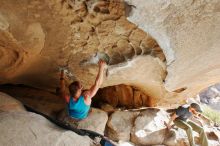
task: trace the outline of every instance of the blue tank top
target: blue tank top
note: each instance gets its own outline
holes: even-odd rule
[[[70,100],[68,104],[68,113],[70,117],[77,119],[83,119],[87,117],[90,107],[90,106],[85,104],[84,99],[83,95],[82,97],[81,95],[77,101],[74,101],[72,96],[71,98],[70,96]]]

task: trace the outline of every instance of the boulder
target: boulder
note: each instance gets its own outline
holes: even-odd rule
[[[25,109],[21,103],[17,100],[10,96],[2,92],[0,92],[0,112],[3,111],[25,111]]]
[[[138,145],[155,145],[169,143],[169,145],[175,145],[175,133],[172,131],[167,131],[167,130],[164,124],[164,121],[168,122],[168,114],[163,110],[162,110],[155,108],[148,108],[140,113],[138,117],[135,119],[134,126],[131,132],[131,142],[132,142]]]
[[[57,112],[61,111],[65,106],[67,104],[65,104],[63,99],[53,93],[48,91],[35,88],[29,86],[21,85],[0,85],[0,91],[1,91],[8,94],[9,95],[16,98],[17,99],[23,104],[28,106],[34,109],[39,112],[43,113],[49,116],[54,118],[56,116]]]
[[[75,128],[90,130],[98,133],[103,135],[105,130],[106,122],[107,124],[108,117],[107,113],[99,109],[93,108],[92,107],[87,118],[84,119],[79,121],[71,118],[67,115],[66,110],[63,110],[61,114],[58,117],[58,119],[71,126]]]
[[[139,112],[120,111],[119,111],[115,111],[110,117],[107,124],[107,136],[113,140],[117,141],[121,140],[125,141],[129,141],[130,139],[130,133],[133,126],[133,123],[136,117],[138,116]]]
[[[32,146],[50,146],[54,145],[61,146],[88,146],[92,145],[92,142],[90,138],[86,136],[80,136],[73,132],[62,129],[53,124],[43,117],[39,115],[32,113],[24,111],[20,112],[4,112],[0,113],[0,132],[5,134],[0,137],[1,145],[8,146],[19,146],[17,145],[27,146],[31,145]]]
[[[105,130],[106,122],[107,124],[108,117],[107,113],[99,109],[93,108],[91,108],[91,112],[89,114],[87,118],[79,122],[78,126],[77,128],[90,130],[93,131],[94,131],[103,135]]]

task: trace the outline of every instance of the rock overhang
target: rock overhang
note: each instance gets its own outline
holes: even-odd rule
[[[1,15],[2,28],[4,32],[9,34],[17,44],[13,49],[20,48],[19,56],[21,56],[23,63],[17,63],[19,67],[8,66],[16,70],[9,73],[2,64],[1,83],[21,83],[50,90],[53,90],[58,84],[58,67],[63,66],[67,66],[72,74],[69,82],[76,79],[81,81],[85,87],[89,87],[94,81],[98,67],[93,64],[82,65],[82,62],[90,60],[95,54],[104,53],[109,57],[109,64],[105,81],[102,87],[104,87],[121,84],[128,84],[136,87],[153,97],[160,103],[165,103],[172,97],[180,96],[178,94],[166,91],[165,85],[170,91],[184,87],[188,88],[180,94],[191,96],[199,89],[218,80],[216,64],[211,67],[208,73],[213,74],[213,78],[205,82],[197,80],[201,80],[208,76],[200,77],[197,76],[196,67],[204,74],[208,74],[206,67],[202,66],[202,60],[200,57],[210,57],[217,61],[218,44],[214,43],[211,49],[214,52],[201,53],[192,59],[198,49],[194,49],[189,52],[190,47],[181,42],[184,38],[185,34],[190,38],[197,37],[184,32],[196,30],[190,29],[187,31],[187,25],[194,16],[205,17],[205,13],[198,14],[194,7],[198,7],[202,11],[201,5],[205,7],[204,11],[213,6],[212,12],[217,14],[218,7],[214,8],[214,0],[211,4],[187,1],[173,2],[151,2],[141,6],[134,2],[130,1],[132,14],[126,20],[125,7],[123,2],[119,2],[111,1],[107,2],[103,1],[98,2],[94,1],[70,2],[72,1],[41,2],[43,1],[29,2],[24,0],[20,5],[14,5],[12,1],[2,2]],[[192,23],[191,29],[196,23],[201,29],[207,25],[202,23],[204,20],[211,21],[212,19],[208,17]],[[187,39],[186,44],[191,45],[191,49],[197,47]],[[213,20],[213,30],[217,30],[216,20]],[[149,8],[143,13],[137,13],[145,8]],[[184,8],[189,9],[192,13],[188,19],[189,13]],[[214,33],[213,38],[218,38],[218,33]],[[28,6],[24,9],[21,9],[22,5]],[[212,65],[213,60],[206,63]],[[131,23],[128,20],[132,21],[138,25]],[[16,10],[20,10],[20,13],[16,13]],[[201,42],[199,38],[195,42]],[[195,83],[189,83],[192,79]],[[167,75],[167,66],[168,64],[168,76]],[[191,65],[193,69],[187,67]],[[11,76],[6,78],[6,74]],[[143,24],[141,20],[146,21]],[[11,42],[6,39],[5,42]],[[184,50],[185,46],[189,48]],[[15,62],[20,59],[14,59]],[[182,63],[183,59],[186,62]],[[156,42],[153,38],[156,38]]]

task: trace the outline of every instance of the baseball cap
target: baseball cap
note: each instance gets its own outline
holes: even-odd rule
[[[199,104],[195,103],[191,103],[190,106],[196,110],[196,111],[201,113],[202,111],[202,110]]]

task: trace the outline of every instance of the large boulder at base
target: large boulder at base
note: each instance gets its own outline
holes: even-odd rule
[[[106,112],[99,109],[93,108],[92,107],[87,118],[83,119],[84,120],[77,121],[71,118],[67,115],[66,110],[63,110],[61,114],[62,115],[59,115],[58,119],[75,128],[90,130],[96,132],[100,134],[104,134],[105,128],[108,118],[108,114]]]
[[[149,108],[144,111],[143,110],[135,120],[134,125],[134,126],[131,132],[131,141],[136,144],[139,145],[155,145],[169,143],[169,145],[175,145],[175,133],[172,131],[167,131],[167,130],[164,124],[164,121],[168,122],[169,118],[168,114],[163,110],[162,110],[155,108]]]
[[[4,93],[0,92],[0,111],[25,111],[25,109],[21,103],[17,100],[10,96]]]
[[[85,136],[80,136],[75,133],[70,131],[64,130],[56,126],[43,117],[39,115],[33,113],[27,112],[23,111],[25,112],[4,112],[0,113],[0,131],[4,135],[0,136],[0,145],[3,146],[58,146],[88,146],[92,145],[92,142],[89,137]]]
[[[107,124],[107,136],[113,140],[117,141],[121,140],[125,141],[129,141],[130,139],[130,133],[133,126],[133,122],[140,112],[136,112],[122,111],[115,111],[110,117]]]
[[[107,113],[99,109],[93,108],[91,108],[91,112],[89,114],[87,118],[79,122],[78,128],[83,129],[85,129],[97,132],[101,134],[104,134],[106,124],[108,120],[108,116]]]

